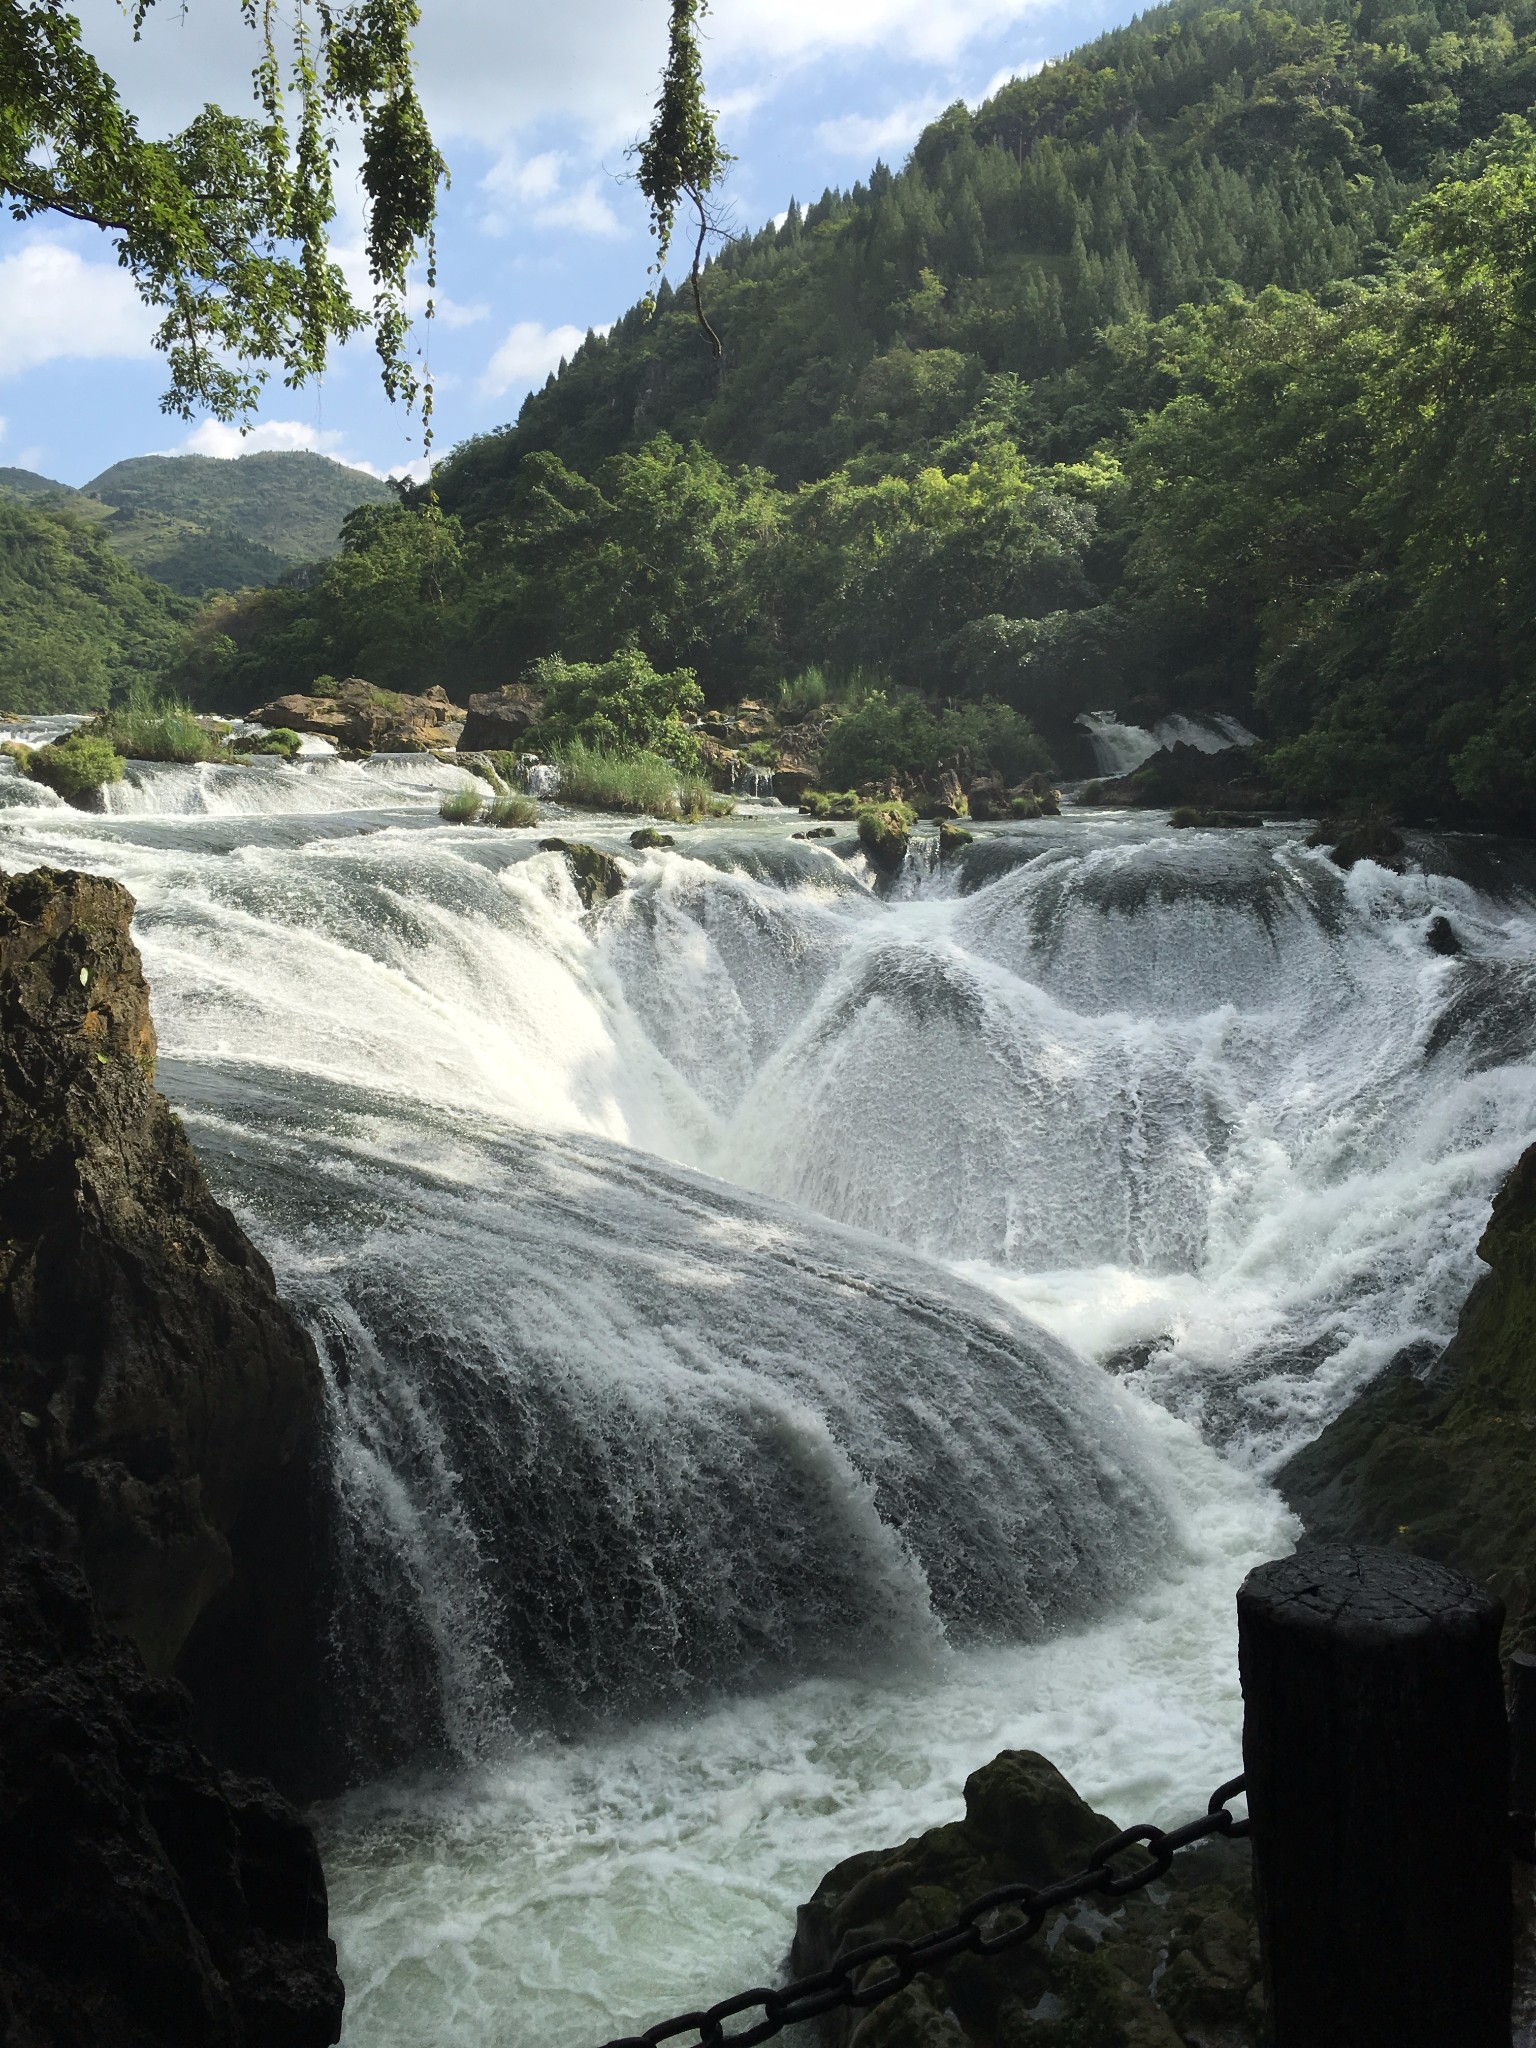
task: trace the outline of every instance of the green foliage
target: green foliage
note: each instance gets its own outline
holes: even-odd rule
[[[595,753],[615,755],[646,753],[662,755],[685,770],[697,769],[700,759],[698,741],[683,722],[685,714],[696,714],[703,709],[703,695],[689,669],[660,675],[638,649],[625,647],[604,663],[568,663],[557,655],[545,658],[530,669],[530,682],[543,693],[544,705],[536,735],[540,743],[563,757],[574,743]]]
[[[989,769],[1010,783],[1051,765],[1049,751],[1027,719],[1009,707],[987,702],[938,711],[911,695],[892,701],[878,692],[833,727],[822,753],[823,772],[831,782],[852,786],[910,777],[931,777],[944,767],[957,767],[963,777]]]
[[[188,524],[208,534],[234,533],[269,550],[286,564],[328,558],[338,552],[343,521],[358,504],[394,504],[393,489],[370,474],[307,451],[261,451],[230,460],[197,455],[140,457],[114,464],[86,485],[83,491],[121,514],[152,514]]]
[[[484,801],[479,790],[471,785],[467,785],[444,796],[441,800],[439,808],[440,817],[446,822],[460,824],[473,824],[479,819]]]
[[[262,733],[243,734],[230,737],[224,743],[228,750],[240,756],[271,756],[291,760],[299,755],[302,745],[301,735],[287,728],[277,727]]]
[[[694,819],[730,809],[729,803],[719,805],[711,788],[702,778],[680,770],[674,762],[649,752],[616,753],[588,746],[578,738],[554,751],[561,778],[559,792],[561,801],[581,806],[674,819]]]
[[[190,763],[216,758],[222,751],[222,731],[215,733],[203,726],[190,706],[173,698],[160,698],[142,685],[129,692],[125,702],[98,717],[88,730],[92,736],[102,738],[125,758],[151,761]]]
[[[0,5],[0,188],[18,219],[56,211],[106,228],[143,298],[164,314],[157,338],[172,371],[164,407],[188,417],[200,406],[227,418],[252,408],[273,362],[294,386],[323,370],[329,346],[366,324],[329,252],[328,231],[335,214],[330,129],[338,120],[355,122],[362,136],[362,180],[371,200],[365,240],[374,293],[373,322],[386,388],[392,396],[415,394],[415,372],[405,349],[404,301],[408,266],[431,232],[443,167],[426,128],[411,73],[411,37],[420,15],[415,0],[352,0],[296,19],[286,52],[276,44],[276,11],[246,8],[247,21],[261,29],[253,82],[261,119],[234,118],[211,105],[169,142],[145,142],[115,85],[84,48],[78,20],[54,0]],[[134,25],[141,28],[154,0],[136,0]]]
[[[62,740],[33,751],[24,764],[26,774],[70,801],[123,779],[123,758],[107,739],[84,731],[75,731]]]
[[[906,856],[911,829],[916,820],[915,813],[904,802],[890,801],[876,805],[861,805],[856,812],[858,838],[875,866],[885,872],[893,872],[901,866]]]
[[[179,657],[195,607],[137,574],[111,551],[98,528],[49,505],[0,497],[0,709],[16,712],[72,712],[103,708],[110,697],[168,670]]]
[[[493,800],[487,809],[486,822],[498,827],[509,828],[531,827],[539,822],[539,814],[536,802],[526,794],[515,793]]]

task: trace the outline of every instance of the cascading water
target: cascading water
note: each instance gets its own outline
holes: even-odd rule
[[[416,1759],[323,1818],[353,2043],[589,2043],[773,1969],[800,1901],[834,1860],[947,1816],[964,1774],[1009,1742],[1044,1748],[1107,1810],[1173,1811],[1231,1770],[1238,1738],[1230,1595],[1246,1564],[1284,1547],[1289,1524],[1260,1476],[1399,1350],[1443,1343],[1470,1282],[1489,1195],[1536,1127],[1536,875],[1504,848],[1426,846],[1417,870],[1340,872],[1283,830],[1171,834],[1150,816],[984,828],[958,859],[913,861],[901,889],[876,895],[855,841],[793,842],[785,815],[672,828],[677,848],[634,855],[627,821],[584,818],[579,831],[626,862],[625,891],[589,914],[538,833],[440,824],[436,804],[462,772],[424,759],[137,771],[123,809],[89,817],[0,777],[0,860],[107,870],[133,889],[170,1092],[208,1165],[314,1329],[330,1375],[340,1542],[335,1691],[360,1768]],[[1431,918],[1448,916],[1465,951],[1446,959],[1424,944]]]
[[[1121,723],[1111,711],[1082,713],[1075,722],[1087,731],[1094,750],[1097,772],[1104,777],[1117,777],[1129,774],[1161,749],[1184,743],[1208,754],[1254,744],[1257,736],[1231,714],[1214,714],[1198,717],[1174,714],[1149,728]]]

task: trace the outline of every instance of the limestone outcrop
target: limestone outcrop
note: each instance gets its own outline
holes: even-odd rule
[[[458,742],[459,750],[518,751],[525,745],[527,735],[536,724],[543,711],[543,696],[527,685],[508,685],[494,691],[470,695],[464,726]]]
[[[362,678],[352,677],[323,693],[285,695],[246,714],[254,723],[327,737],[347,751],[420,752],[452,745],[466,719],[466,712],[452,703],[439,685],[415,696],[382,690]],[[491,741],[470,740],[470,746],[487,746]]]
[[[134,900],[116,882],[43,869],[0,880],[0,1409],[14,1422],[29,1475],[65,1512],[77,1532],[78,1558],[107,1625],[135,1643],[151,1675],[186,1677],[198,1700],[199,1722],[227,1759],[301,1779],[313,1740],[314,1614],[323,1386],[312,1341],[278,1297],[269,1266],[210,1190],[179,1122],[152,1084],[156,1046],[140,959],[129,929]]]

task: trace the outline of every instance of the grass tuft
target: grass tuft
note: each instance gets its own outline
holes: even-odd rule
[[[439,811],[441,819],[446,822],[458,824],[472,824],[479,818],[483,801],[480,791],[472,786],[466,786],[444,796],[440,802]]]
[[[676,820],[728,814],[732,805],[718,797],[705,779],[682,771],[673,762],[653,753],[618,754],[590,747],[573,740],[556,752],[555,759],[560,772],[559,800],[581,806],[661,817]]]
[[[487,809],[485,821],[494,826],[506,828],[529,827],[539,823],[538,806],[532,798],[524,794],[516,793],[493,800]]]

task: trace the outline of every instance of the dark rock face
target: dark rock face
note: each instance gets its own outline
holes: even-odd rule
[[[450,744],[466,714],[452,703],[439,685],[416,697],[383,690],[361,678],[352,677],[339,684],[332,695],[291,694],[273,701],[247,714],[254,723],[325,736],[349,751],[423,752]],[[487,746],[494,743],[483,739],[468,741],[471,746]]]
[[[14,1414],[0,1424],[0,1919],[0,2038],[18,2048],[324,2048],[339,2037],[343,1995],[327,1930],[327,1893],[312,1837],[300,1817],[269,1785],[214,1768],[188,1738],[190,1700],[175,1681],[151,1679],[131,1644],[106,1632],[83,1575],[68,1555],[75,1534],[58,1504],[29,1480]]]
[[[617,860],[583,842],[567,842],[557,837],[538,841],[539,850],[562,853],[583,907],[591,911],[598,903],[620,894],[625,884],[624,871]]]
[[[543,700],[539,693],[525,686],[509,685],[495,691],[471,695],[459,744],[460,751],[480,749],[517,751],[543,712]]]
[[[152,1674],[184,1676],[197,1698],[200,1726],[228,1759],[302,1780],[311,1750],[317,1632],[309,1602],[318,1552],[316,1459],[323,1423],[321,1372],[310,1339],[278,1299],[269,1267],[210,1191],[177,1119],[150,1084],[156,1048],[126,890],[107,880],[46,870],[0,880],[0,1410],[13,1421],[29,1475],[65,1510],[78,1532],[78,1557],[107,1627],[132,1639]]]
[[[1211,755],[1183,741],[1161,749],[1128,775],[1091,784],[1081,800],[1101,805],[1131,808],[1184,806],[1246,814],[1260,813],[1276,804],[1276,793],[1263,780],[1247,749],[1227,749]]]
[[[1393,826],[1378,819],[1342,821],[1323,821],[1308,839],[1308,846],[1328,848],[1331,861],[1347,871],[1364,859],[1397,872],[1403,872],[1405,843]]]
[[[1535,1146],[1520,1159],[1496,1198],[1478,1253],[1491,1269],[1471,1291],[1452,1344],[1428,1371],[1390,1371],[1283,1468],[1276,1482],[1311,1534],[1321,1540],[1364,1543],[1408,1550],[1454,1566],[1480,1581],[1506,1603],[1506,1649],[1536,1649],[1536,1153]]]
[[[1261,2016],[1260,1967],[1247,1846],[1213,1842],[1179,1856],[1164,1883],[1119,1901],[1099,1899],[1052,1916],[1038,1936],[997,1957],[959,1956],[864,2015],[839,2011],[823,2022],[829,2048],[1075,2048],[1238,2048],[1258,2041]],[[1117,1825],[1089,1808],[1047,1760],[1031,1752],[1005,1752],[966,1782],[966,1819],[930,1830],[899,1848],[856,1855],[832,1871],[800,1912],[790,1967],[794,1977],[827,1969],[839,1953],[880,1938],[918,1939],[954,1922],[969,1901],[1005,1884],[1044,1884],[1081,1869]]]

